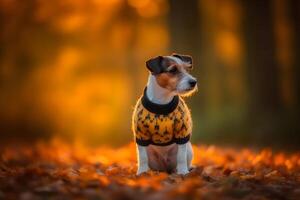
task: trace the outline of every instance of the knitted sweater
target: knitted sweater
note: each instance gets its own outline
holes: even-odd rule
[[[151,102],[148,98],[146,94],[146,88],[142,97],[138,101],[134,109],[132,125],[136,143],[142,146],[148,146],[149,144],[163,146],[169,145],[173,143],[181,144],[185,144],[189,141],[192,129],[192,122],[190,112],[187,106],[182,98],[176,95],[171,102],[167,104],[162,105]]]

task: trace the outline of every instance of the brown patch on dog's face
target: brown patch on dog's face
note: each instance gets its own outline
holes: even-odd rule
[[[166,72],[156,75],[156,78],[157,82],[160,86],[169,90],[172,91],[176,90],[177,84],[179,81],[179,75],[174,75],[167,72]]]
[[[172,60],[167,59],[169,60],[165,61],[167,62],[168,66],[165,71],[165,72],[159,74],[155,76],[158,84],[162,87],[167,89],[171,91],[175,91],[177,87],[177,85],[180,81],[183,76],[184,73],[186,73],[186,70],[184,65],[180,65]]]

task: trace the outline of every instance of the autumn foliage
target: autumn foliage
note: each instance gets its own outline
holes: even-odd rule
[[[194,146],[195,159],[194,166],[189,175],[183,176],[152,171],[140,176],[135,176],[136,166],[135,145],[132,143],[119,148],[105,147],[90,148],[79,143],[69,144],[56,139],[49,142],[39,142],[32,145],[12,144],[1,147],[0,156],[0,199],[43,199],[47,198],[54,199],[185,199],[300,199],[300,153],[286,153],[281,152],[275,153],[268,149],[257,151],[246,149],[223,148],[203,145]]]

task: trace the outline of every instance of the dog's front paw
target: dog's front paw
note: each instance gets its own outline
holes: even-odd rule
[[[139,167],[137,171],[136,175],[141,175],[141,174],[146,172],[149,171],[149,167],[147,166],[143,166],[145,167]]]
[[[182,171],[177,171],[177,174],[181,175],[185,175],[189,173],[189,171],[187,170],[180,170]]]
[[[181,175],[185,175],[189,173],[189,171],[187,167],[178,167],[177,170],[177,174]]]

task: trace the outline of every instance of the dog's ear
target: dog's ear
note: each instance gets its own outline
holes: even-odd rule
[[[164,67],[163,66],[163,58],[162,56],[158,56],[154,58],[149,59],[151,60],[146,61],[146,66],[151,73],[154,74],[158,74],[162,72],[163,72]]]
[[[182,60],[182,61],[191,65],[192,68],[193,65],[193,60],[191,56],[187,55],[183,55],[175,53],[173,53],[172,56],[176,57]]]

